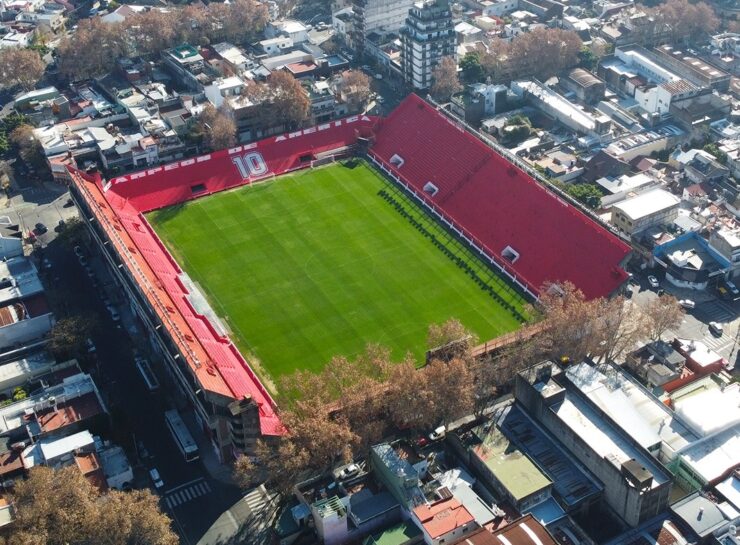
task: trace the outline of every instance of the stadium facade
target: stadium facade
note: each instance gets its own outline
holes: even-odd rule
[[[98,174],[69,169],[68,178],[73,198],[93,240],[128,297],[132,309],[165,363],[165,368],[196,415],[222,461],[227,462],[236,454],[252,452],[258,438],[279,436],[283,431],[275,402],[250,365],[196,293],[192,293],[192,284],[143,217],[147,212],[314,165],[341,155],[364,152],[379,168],[416,198],[425,208],[478,251],[480,256],[534,298],[545,281],[571,281],[589,297],[607,296],[618,289],[628,277],[622,267],[630,248],[612,233],[557,196],[415,95],[411,95],[387,118],[356,116],[104,181]]]

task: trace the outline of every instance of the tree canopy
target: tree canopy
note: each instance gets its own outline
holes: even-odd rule
[[[170,519],[160,511],[157,498],[148,491],[121,492],[114,490],[102,495],[81,473],[75,465],[56,470],[41,466],[31,470],[28,479],[16,482],[11,497],[15,511],[15,518],[8,539],[0,538],[0,543],[10,545],[175,545],[180,542],[170,526]]]

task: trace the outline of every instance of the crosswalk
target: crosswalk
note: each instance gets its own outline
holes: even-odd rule
[[[199,479],[171,490],[166,493],[164,499],[167,508],[172,509],[211,492],[209,484],[203,479]]]
[[[736,317],[734,312],[724,304],[720,302],[713,302],[700,305],[698,309],[699,313],[704,317],[704,321],[715,321],[724,323],[733,321]]]
[[[718,338],[713,336],[707,335],[701,340],[707,347],[716,352],[721,352],[733,344],[734,340],[726,335]]]

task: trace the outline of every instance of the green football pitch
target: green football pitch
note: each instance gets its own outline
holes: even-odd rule
[[[209,196],[148,214],[148,220],[186,273],[198,284],[242,351],[267,383],[298,368],[318,370],[335,355],[355,356],[370,342],[388,346],[397,359],[410,352],[422,363],[428,326],[455,317],[483,341],[520,327],[525,301],[521,294],[494,273],[410,199],[366,163],[354,162],[301,171],[272,181]]]

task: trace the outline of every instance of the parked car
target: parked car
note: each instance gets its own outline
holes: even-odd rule
[[[81,258],[85,257],[85,253],[80,245],[75,245],[73,250],[78,259]]]
[[[41,262],[42,268],[46,270],[48,270],[52,268],[52,265],[49,259],[45,257],[44,257]]]
[[[724,330],[722,324],[713,321],[708,324],[709,331],[714,335],[718,336],[718,337],[723,335]]]
[[[647,278],[649,285],[653,288],[658,288],[660,285],[658,280],[655,276],[651,275],[650,274]]]
[[[441,439],[445,437],[446,433],[446,427],[443,425],[434,429],[428,436],[430,441],[436,441]]]
[[[35,230],[37,234],[45,234],[48,230],[48,229],[44,224],[39,222],[35,224],[35,226],[34,230]]]
[[[339,471],[337,475],[339,479],[344,480],[352,477],[356,475],[360,472],[360,467],[356,464],[353,463],[346,466]]]
[[[696,304],[693,300],[687,299],[683,299],[679,301],[679,303],[683,308],[688,309],[694,309],[696,305]]]
[[[116,309],[111,305],[107,305],[107,309],[113,321],[116,322],[120,321],[120,315]]]
[[[156,468],[152,468],[149,472],[150,477],[156,489],[161,489],[164,485],[163,481],[157,469]]]
[[[94,343],[91,338],[87,338],[85,341],[85,346],[88,353],[95,353],[96,351],[96,347]]]

